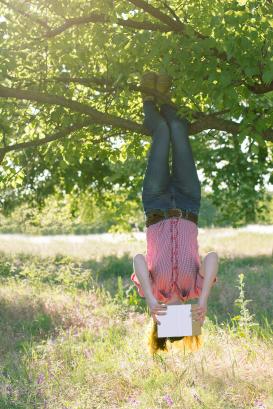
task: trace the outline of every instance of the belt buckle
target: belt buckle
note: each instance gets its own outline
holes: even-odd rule
[[[158,209],[152,209],[154,210],[150,210],[147,214],[146,216],[148,217],[161,216],[165,213],[162,210]]]
[[[168,209],[167,213],[170,218],[175,217],[180,217],[181,212],[178,216],[177,214],[177,210],[181,210],[180,209],[176,209],[172,208],[173,209]]]
[[[178,215],[179,218],[182,218],[183,216],[182,210],[180,209],[181,208],[177,209],[179,214]]]
[[[187,210],[185,210],[185,219],[189,219],[189,211]]]

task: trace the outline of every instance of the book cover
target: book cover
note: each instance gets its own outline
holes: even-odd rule
[[[197,308],[197,304],[182,304],[180,305],[167,305],[167,313],[164,315],[157,315],[158,320],[160,321],[161,325],[157,325],[157,330],[158,338],[165,337],[177,337],[182,336],[201,335],[201,326],[200,322],[192,320],[191,313],[191,309]]]

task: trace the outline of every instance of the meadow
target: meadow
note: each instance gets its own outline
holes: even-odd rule
[[[208,312],[203,328],[203,347],[195,353],[179,350],[172,345],[169,352],[161,352],[152,357],[148,352],[147,339],[152,321],[145,303],[130,280],[133,256],[138,252],[145,252],[145,233],[108,234],[79,236],[43,236],[1,235],[0,246],[0,386],[0,409],[79,409],[122,408],[161,409],[171,407],[175,409],[269,409],[273,407],[272,323],[273,307],[273,256],[272,252],[273,232],[247,229],[215,228],[201,228],[199,232],[199,251],[201,255],[214,249],[220,256],[219,280],[213,289],[209,302]]]

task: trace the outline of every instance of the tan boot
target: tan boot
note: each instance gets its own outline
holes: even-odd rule
[[[159,97],[157,97],[157,101],[159,104],[171,102],[171,98],[170,89],[172,84],[172,80],[170,76],[168,74],[164,73],[161,73],[157,74],[156,86],[156,90],[167,98],[163,99]]]
[[[155,96],[151,93],[148,92],[149,89],[154,90],[156,89],[157,74],[155,72],[149,71],[151,72],[145,72],[142,76],[140,85],[145,88],[147,88],[147,93],[146,91],[141,93],[142,95],[143,102],[146,101],[154,101],[155,103]]]

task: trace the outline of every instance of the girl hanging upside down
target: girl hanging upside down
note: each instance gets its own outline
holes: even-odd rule
[[[218,256],[216,252],[209,252],[201,262],[198,252],[198,219],[201,197],[201,190],[188,134],[188,121],[179,117],[171,101],[169,92],[171,85],[170,77],[165,74],[157,74],[153,72],[148,72],[143,75],[141,83],[143,89],[157,92],[143,93],[144,126],[151,132],[152,140],[142,190],[142,201],[145,215],[147,247],[146,255],[138,254],[134,257],[133,262],[134,271],[130,278],[137,285],[139,295],[145,298],[153,319],[153,325],[149,340],[149,348],[151,353],[155,353],[158,349],[167,351],[166,338],[157,338],[157,324],[160,325],[159,315],[166,314],[167,304],[179,304],[187,302],[192,299],[198,298],[196,309],[192,310],[192,318],[199,321],[203,325],[207,309],[207,302],[211,288],[217,280],[218,262]],[[197,350],[201,345],[201,336],[168,338],[170,342],[179,341],[180,345],[192,351]],[[169,159],[170,143],[172,147],[172,174],[169,173]],[[166,96],[169,104],[153,95],[159,93]],[[158,111],[156,104],[160,107]]]

